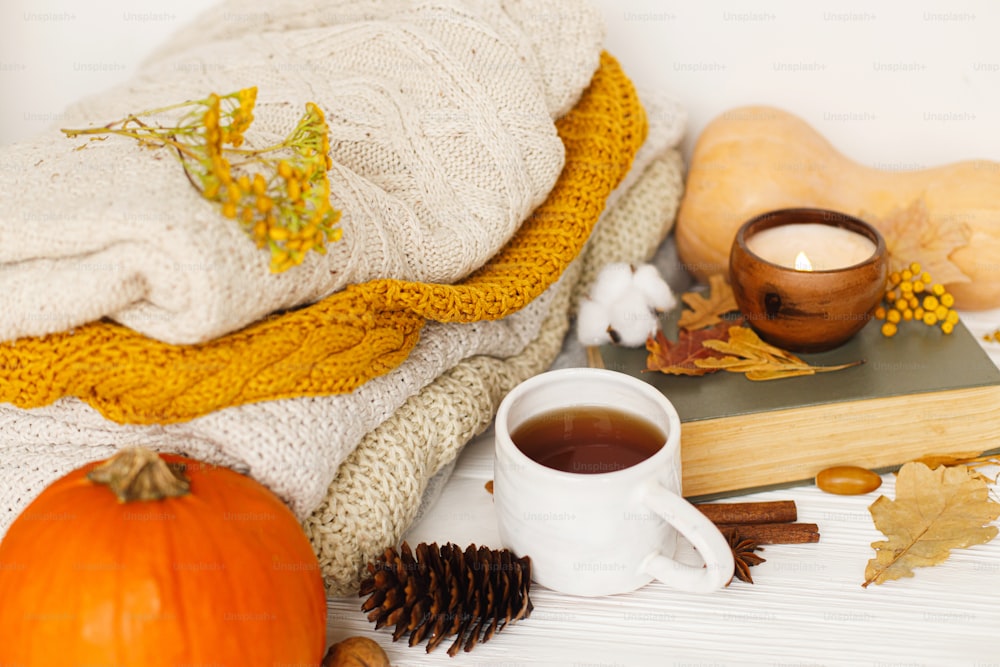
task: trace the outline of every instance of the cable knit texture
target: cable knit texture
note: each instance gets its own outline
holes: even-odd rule
[[[528,217],[508,244],[474,274],[453,285],[383,279],[350,286],[310,306],[266,318],[242,330],[199,345],[181,346],[162,343],[121,325],[105,322],[93,323],[65,332],[0,345],[0,400],[25,408],[44,406],[62,397],[75,396],[87,402],[108,418],[121,423],[162,424],[187,420],[228,407],[282,398],[346,393],[400,365],[410,353],[426,320],[442,322],[472,322],[502,318],[525,306],[554,283],[582,248],[614,187],[623,177],[646,134],[646,118],[634,88],[611,55],[603,54],[593,81],[576,106],[556,123],[566,149],[566,165],[548,198]]]
[[[601,46],[600,17],[582,0],[560,0],[559,8],[578,19],[524,24],[520,11],[542,12],[541,0],[511,2],[512,14],[500,3],[481,0],[354,1],[331,13],[316,1],[228,0],[185,30],[186,46],[147,62],[130,81],[69,108],[61,121],[64,127],[102,126],[127,114],[256,85],[260,91],[245,149],[275,145],[294,128],[310,100],[323,109],[330,126],[332,204],[342,212],[343,239],[283,274],[270,274],[269,257],[193,188],[171,149],[149,150],[131,139],[114,136],[98,142],[67,138],[55,129],[3,150],[0,157],[11,168],[0,173],[5,206],[0,213],[0,239],[17,238],[0,246],[0,341],[64,331],[106,317],[168,344],[201,343],[242,328],[276,311],[314,302],[350,284],[385,278],[428,283],[451,283],[464,278],[494,255],[553,188],[564,166],[564,148],[553,122],[559,104],[575,102],[598,66]],[[324,25],[286,19],[312,10],[330,18]],[[265,19],[259,30],[244,30],[240,18],[252,11]],[[169,127],[179,113],[162,113],[156,119]],[[548,60],[536,51],[542,40],[552,52]],[[546,90],[563,73],[570,73],[555,91]],[[217,24],[240,26],[220,36]],[[529,39],[526,29],[542,31]]]
[[[475,323],[428,323],[407,360],[392,372],[369,381],[351,393],[316,397],[297,397],[247,404],[219,410],[188,421],[159,425],[119,424],[105,418],[79,398],[62,398],[47,406],[27,410],[0,403],[0,445],[6,455],[0,465],[0,475],[11,482],[0,490],[0,531],[48,481],[88,461],[106,458],[125,445],[141,444],[159,451],[176,452],[245,472],[275,491],[302,520],[320,505],[339,466],[367,433],[392,416],[405,400],[463,360],[479,354],[502,358],[518,355],[537,334],[550,309],[557,288],[550,288],[522,309],[505,318]],[[662,219],[654,198],[637,194],[650,189],[662,190],[668,202],[674,199],[658,173],[663,161],[658,155],[675,143],[680,134],[676,120],[663,127],[672,103],[649,92],[639,96],[655,120],[627,175],[608,199],[618,208],[626,206],[633,226],[640,227],[648,218]],[[621,230],[611,231],[602,243],[616,248]],[[51,449],[59,454],[51,460],[45,454]],[[560,284],[573,281],[564,274]],[[651,235],[639,230],[640,238]]]
[[[668,230],[680,198],[681,171],[678,152],[671,150],[637,158],[637,172],[630,174],[627,191],[604,216],[597,230],[607,241],[589,246],[585,256],[572,263],[559,282],[525,309],[501,321],[469,324],[431,324],[409,359],[396,370],[349,395],[281,400],[225,410],[187,423],[163,426],[130,426],[111,423],[78,399],[63,399],[48,407],[28,410],[0,404],[0,474],[6,482],[0,489],[0,535],[34,496],[55,479],[89,461],[106,458],[125,445],[139,444],[161,451],[174,451],[246,472],[275,490],[299,515],[317,553],[330,590],[343,593],[355,587],[363,562],[397,540],[410,524],[429,480],[455,457],[463,444],[487,427],[502,395],[519,381],[546,368],[560,348],[575,297],[570,298],[590,266],[600,266],[609,261],[641,261]]]
[[[540,75],[547,104],[553,119],[563,116],[573,106],[580,92],[588,83],[597,63],[596,46],[604,42],[604,28],[600,12],[589,3],[576,0],[464,0],[461,5],[471,13],[486,20],[504,44],[514,45],[525,66]],[[189,53],[206,41],[228,41],[263,32],[311,29],[360,22],[382,21],[412,9],[417,4],[409,0],[231,0],[210,7],[194,25],[179,31],[150,57],[151,62],[174,58],[186,70],[202,70],[207,64]]]
[[[7,460],[0,463],[1,476],[10,480],[0,491],[0,503],[10,519],[45,484],[51,481],[47,470],[39,471],[40,477],[27,484],[21,468],[30,468],[16,451],[44,453],[51,443],[76,447],[75,455],[59,462],[70,466],[65,472],[87,462],[109,457],[121,447],[138,444],[157,451],[178,452],[205,462],[227,466],[252,476],[280,496],[301,519],[319,505],[338,467],[365,434],[391,415],[406,399],[463,359],[479,354],[509,356],[520,352],[538,333],[541,322],[548,312],[551,296],[547,291],[521,311],[501,320],[468,324],[430,323],[408,359],[400,367],[359,387],[355,392],[331,396],[290,398],[244,405],[221,410],[184,422],[162,425],[123,425],[106,419],[78,398],[63,398],[48,406],[27,410],[0,403],[0,446]],[[0,518],[0,532],[6,529],[5,520]]]
[[[303,524],[316,552],[330,595],[355,595],[366,564],[390,545],[398,544],[416,516],[427,484],[441,468],[453,462],[463,446],[489,426],[502,397],[518,383],[548,368],[560,352],[580,291],[573,288],[585,286],[582,275],[611,261],[640,262],[648,260],[672,227],[682,193],[683,171],[679,152],[673,149],[662,152],[640,179],[602,219],[596,232],[603,241],[589,245],[585,255],[571,266],[556,292],[548,315],[537,337],[520,353],[511,357],[479,356],[463,361],[410,399],[391,418],[368,434],[339,468],[322,504]]]

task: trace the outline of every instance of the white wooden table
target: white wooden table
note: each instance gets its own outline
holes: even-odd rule
[[[354,598],[330,600],[330,642],[355,633],[374,636],[387,648],[395,664],[502,665],[864,665],[872,667],[915,665],[1000,666],[1000,541],[958,552],[940,566],[919,570],[915,578],[862,590],[863,571],[877,533],[866,508],[877,495],[894,493],[889,475],[879,491],[864,497],[833,497],[808,486],[744,497],[750,499],[791,498],[798,503],[800,520],[818,523],[823,536],[818,544],[767,546],[765,563],[752,569],[756,585],[737,583],[705,598],[675,593],[654,584],[627,596],[575,600],[535,587],[533,616],[471,652],[449,659],[442,648],[428,657],[421,649],[391,644],[388,631],[373,632]],[[762,2],[665,3],[661,0],[595,0],[608,22],[608,47],[637,83],[674,92],[690,116],[685,155],[708,120],[734,105],[763,101],[802,114],[849,156],[866,165],[895,170],[921,168],[972,157],[1000,159],[1000,133],[995,132],[996,54],[992,49],[997,3],[910,3],[899,0],[879,4]],[[156,45],[209,4],[202,0],[148,1],[5,0],[0,7],[0,100],[0,144],[27,138],[58,119],[63,105],[125,79]],[[409,540],[499,545],[485,481],[492,476],[488,436],[469,444],[437,505],[410,533]],[[964,318],[974,333],[1000,325],[1000,312]],[[140,22],[119,19],[125,11],[167,13],[168,20]],[[99,62],[115,66],[112,73],[81,72],[73,64]],[[927,122],[943,112],[964,113],[964,122]],[[916,63],[920,71],[886,72],[884,65]],[[787,65],[820,64],[816,73],[790,72]],[[39,21],[31,16],[71,14],[73,20]]]
[[[864,496],[827,495],[811,485],[742,496],[733,501],[794,499],[799,509],[799,521],[817,523],[821,533],[820,543],[800,545],[767,545],[761,554],[768,561],[751,569],[754,585],[734,581],[729,588],[707,595],[680,594],[655,583],[630,594],[599,598],[574,598],[532,586],[533,614],[467,654],[447,657],[447,641],[429,656],[421,645],[411,648],[402,640],[394,645],[389,627],[376,632],[360,611],[359,598],[341,598],[330,600],[330,643],[354,634],[368,635],[383,644],[394,665],[464,665],[510,667],[517,665],[619,666],[752,665],[772,666],[827,665],[898,667],[913,665],[983,667],[1000,664],[1000,537],[990,543],[954,552],[945,564],[917,570],[915,577],[862,589],[864,567],[873,554],[870,543],[881,538],[866,509],[881,493],[894,498],[894,476],[885,474],[881,488]],[[492,440],[489,432],[468,444],[434,508],[406,536],[411,545],[429,542],[499,546],[491,496],[483,486],[492,476]],[[964,314],[964,322],[977,337],[1000,325],[1000,310],[988,313]],[[995,363],[1000,362],[1000,345],[984,344]],[[886,415],[886,428],[891,428],[891,415]]]

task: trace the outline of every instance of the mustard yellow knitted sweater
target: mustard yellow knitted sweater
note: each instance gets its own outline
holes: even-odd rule
[[[45,405],[67,395],[81,398],[111,420],[122,423],[149,424],[183,421],[234,405],[293,397],[345,393],[403,363],[416,342],[425,321],[470,322],[502,318],[523,307],[554,283],[585,244],[611,192],[625,174],[646,133],[646,119],[635,90],[613,57],[604,53],[599,68],[577,105],[555,124],[566,149],[565,168],[546,201],[535,210],[510,241],[493,259],[465,280],[449,285],[379,279],[351,286],[303,309],[274,315],[247,328],[202,344],[186,346],[167,345],[110,322],[97,322],[66,332],[0,344],[0,400],[25,409]]]

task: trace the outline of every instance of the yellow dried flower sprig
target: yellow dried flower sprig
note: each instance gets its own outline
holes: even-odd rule
[[[242,149],[245,133],[253,122],[257,88],[248,88],[226,95],[211,94],[207,98],[135,114],[100,128],[62,131],[70,137],[91,134],[115,134],[133,138],[148,146],[174,148],[192,185],[207,199],[218,204],[224,217],[237,221],[258,247],[268,249],[271,255],[270,270],[276,273],[300,264],[309,250],[324,254],[327,243],[341,239],[342,230],[336,226],[341,214],[330,205],[330,186],[327,173],[331,166],[328,124],[321,109],[312,102],[307,103],[305,113],[291,133],[280,143],[261,149]],[[187,110],[175,126],[169,127],[148,124],[143,118],[179,109]]]
[[[902,271],[893,271],[889,276],[887,289],[881,304],[875,312],[876,319],[884,320],[880,331],[887,337],[895,336],[899,326],[903,321],[917,321],[929,326],[939,326],[943,333],[950,334],[959,320],[959,315],[954,309],[954,297],[939,283],[933,283],[931,277],[926,271],[922,271],[919,263],[914,262]]]

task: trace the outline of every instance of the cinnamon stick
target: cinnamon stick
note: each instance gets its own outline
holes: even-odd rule
[[[714,523],[719,524],[772,524],[794,522],[797,518],[797,510],[794,500],[782,500],[778,501],[769,501],[734,503],[701,503],[694,505]]]
[[[595,346],[586,346],[586,353],[587,361],[589,367],[602,369],[605,368],[604,360],[599,347]]]
[[[817,523],[754,523],[752,524],[716,524],[722,533],[728,537],[731,532],[735,532],[744,538],[751,539],[760,544],[790,544],[813,543],[818,542],[820,538]]]

